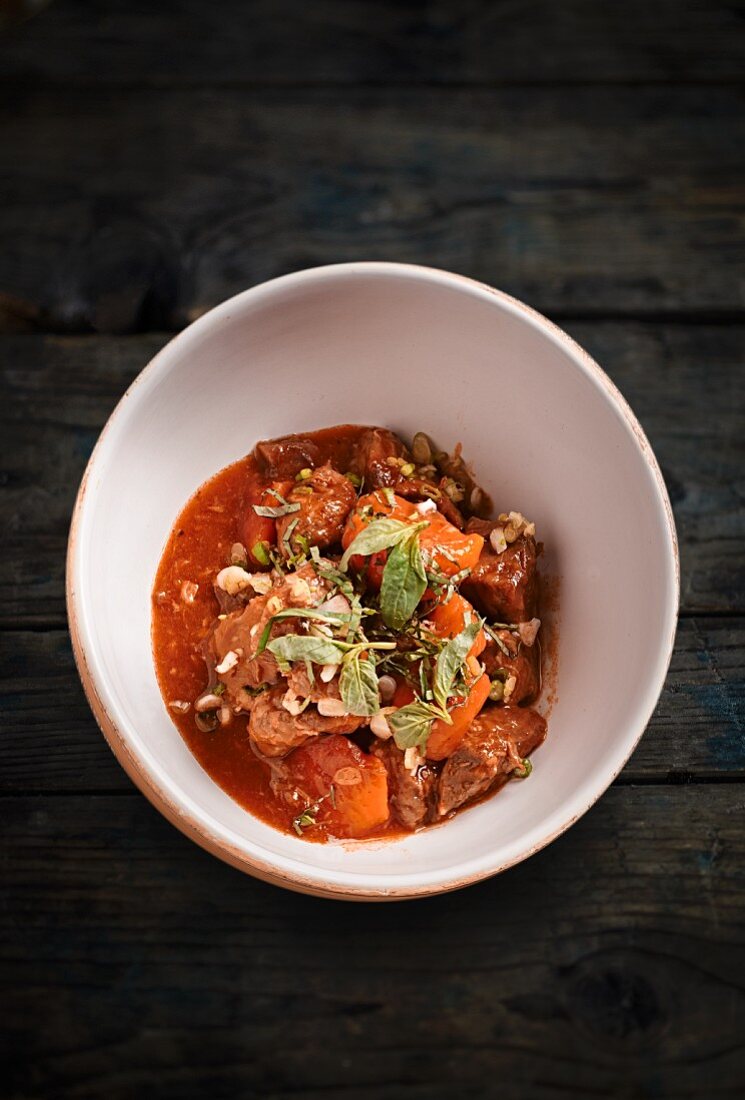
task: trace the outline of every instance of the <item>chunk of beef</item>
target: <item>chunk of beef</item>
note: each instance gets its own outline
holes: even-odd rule
[[[205,642],[203,648],[208,669],[218,667],[227,660],[232,666],[216,674],[225,685],[227,695],[232,703],[245,706],[247,701],[243,688],[253,689],[263,684],[275,684],[281,678],[275,657],[266,649],[257,655],[258,644],[265,627],[274,614],[287,607],[311,607],[321,602],[329,590],[328,583],[317,576],[314,568],[309,564],[281,578],[275,574],[275,583],[266,595],[253,597],[243,610],[233,612],[217,623],[212,633]],[[272,638],[298,630],[300,620],[294,618],[276,623],[272,628]]]
[[[393,433],[383,428],[369,428],[361,433],[352,462],[352,468],[364,481],[365,487],[368,491],[377,488],[395,485],[401,478],[400,465],[389,463],[388,458],[402,459],[406,462],[410,461],[409,453],[403,442]]]
[[[434,815],[436,795],[436,775],[432,768],[426,764],[421,766],[412,774],[404,765],[404,754],[396,745],[392,739],[384,741],[376,739],[370,751],[385,763],[388,779],[389,800],[392,812],[400,824],[409,829],[413,830],[427,823]]]
[[[545,739],[546,723],[543,717],[531,708],[491,706],[481,711],[457,748],[447,760],[440,775],[437,811],[440,816],[444,816],[490,789],[493,785],[506,782],[516,767]]]
[[[302,548],[304,539],[308,544],[324,549],[340,542],[346,520],[356,501],[356,492],[349,479],[335,470],[328,464],[314,471],[311,477],[298,484],[289,492],[288,501],[300,505],[300,510],[277,519],[277,537],[279,548],[285,557],[290,557]]]
[[[348,734],[357,730],[365,720],[352,715],[334,716],[322,716],[314,706],[309,706],[299,715],[292,715],[282,704],[286,691],[286,685],[282,683],[262,693],[256,700],[251,710],[248,728],[250,736],[258,752],[267,757],[283,756],[291,750],[324,733]]]
[[[466,531],[483,534],[485,541],[479,560],[469,576],[462,583],[460,591],[476,608],[490,620],[513,623],[528,621],[535,615],[538,595],[537,546],[533,535],[521,535],[501,553],[495,552],[488,538],[497,523],[471,518],[466,525]]]
[[[538,640],[531,646],[526,646],[509,631],[498,631],[504,645],[509,651],[508,655],[490,636],[480,658],[490,679],[498,678],[504,680],[514,676],[515,684],[509,700],[510,705],[524,704],[536,698],[540,691],[541,679],[540,656],[541,652]]]
[[[254,455],[260,472],[265,479],[274,480],[293,479],[302,469],[319,465],[323,460],[320,447],[312,438],[300,435],[289,435],[284,437],[257,443],[254,450]]]
[[[313,683],[309,678],[307,669],[304,664],[294,663],[287,678],[288,688],[295,692],[299,699],[310,698],[313,703],[317,703],[321,700],[328,699],[338,700],[341,698],[338,674],[330,682],[324,682],[320,676],[320,669],[315,668]]]

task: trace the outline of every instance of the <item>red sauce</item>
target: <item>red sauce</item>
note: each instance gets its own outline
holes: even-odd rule
[[[193,703],[206,687],[207,671],[199,646],[214,625],[220,609],[212,586],[217,571],[229,563],[232,545],[243,540],[243,522],[249,499],[256,499],[257,486],[269,484],[274,472],[258,448],[256,453],[228,466],[200,487],[178,516],[159,564],[153,589],[152,641],[157,679],[171,718],[200,765],[231,798],[260,819],[284,832],[292,832],[293,808],[281,802],[270,787],[271,768],[255,755],[248,735],[248,714],[237,714],[227,726],[218,726],[214,732],[203,732],[195,725]],[[354,443],[362,429],[353,425],[311,433],[303,438],[312,441],[314,465],[330,461],[341,472],[348,468]],[[367,836],[391,838],[408,832],[392,820]],[[293,437],[287,437],[286,461],[300,469],[307,465],[301,450],[295,455]],[[328,838],[321,819],[315,827],[302,832],[305,840],[323,842]],[[184,714],[170,705],[179,700],[191,704]]]
[[[152,641],[157,679],[166,704],[175,701],[193,702],[206,686],[206,668],[199,646],[220,611],[212,588],[216,570],[229,563],[231,546],[242,539],[242,521],[252,486],[264,480],[252,455],[225,468],[199,488],[177,518],[159,565],[153,589]],[[169,707],[170,717],[201,766],[228,795],[258,818],[284,832],[292,831],[292,811],[282,804],[271,791],[269,768],[254,755],[249,739],[247,715],[236,716],[227,727],[219,727],[212,733],[203,733],[195,726],[193,708],[183,714]],[[347,464],[352,444],[360,429],[352,426],[312,433],[325,459],[342,468]],[[392,821],[369,835],[396,837],[406,831]],[[322,843],[327,837],[320,821],[317,827],[304,830],[303,839]],[[199,585],[192,604],[182,599],[182,585],[190,583]]]

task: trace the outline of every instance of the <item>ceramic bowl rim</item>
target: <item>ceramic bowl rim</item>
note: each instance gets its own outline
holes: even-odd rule
[[[378,261],[358,261],[310,268],[273,278],[241,292],[209,310],[172,339],[150,360],[129,386],[105,424],[87,464],[74,505],[67,550],[66,593],[68,620],[76,665],[92,711],[113,753],[136,786],[171,823],[209,852],[241,870],[273,884],[316,896],[354,900],[403,900],[456,890],[500,873],[536,853],[566,831],[597,802],[626,764],[645,730],[661,692],[672,655],[678,616],[680,580],[678,544],[671,505],[658,462],[641,426],[622,394],[593,358],[565,332],[540,313],[508,294],[465,276],[421,265]],[[374,875],[350,875],[346,881],[344,872],[303,873],[302,866],[280,869],[271,862],[251,854],[219,834],[211,815],[185,798],[175,785],[166,790],[167,776],[155,777],[148,763],[135,750],[112,716],[106,684],[97,666],[95,647],[87,627],[77,581],[79,534],[84,519],[88,484],[113,426],[121,421],[133,392],[149,380],[177,352],[182,355],[190,341],[230,319],[232,314],[263,297],[345,275],[374,275],[410,278],[459,289],[485,300],[494,299],[502,309],[536,329],[562,349],[621,417],[653,479],[667,534],[668,565],[672,566],[673,592],[668,592],[664,628],[660,636],[657,675],[647,688],[643,716],[636,720],[608,769],[598,769],[594,782],[586,782],[579,807],[576,798],[568,802],[561,824],[508,860],[491,862],[474,870],[428,883],[426,872],[415,881],[394,886],[374,886]]]

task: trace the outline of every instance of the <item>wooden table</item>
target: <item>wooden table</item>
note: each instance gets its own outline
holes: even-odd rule
[[[406,1098],[735,1097],[745,1094],[745,746],[743,742],[744,563],[745,147],[743,3],[537,1],[532,3],[254,0],[136,4],[118,0],[60,0],[3,37],[0,70],[0,319],[3,568],[0,577],[3,991],[4,1095],[15,1098],[355,1097]],[[682,614],[670,676],[645,738],[616,783],[584,819],[550,848],[501,877],[455,895],[400,906],[346,906],[291,895],[242,876],[198,850],[163,820],[130,784],[97,731],[73,669],[63,602],[64,551],[72,498],[96,436],[125,387],[170,334],[217,301],[264,278],[303,266],[359,258],[412,260],[463,272],[504,288],[551,315],[596,356],[634,406],[660,459],[673,500],[682,550]]]

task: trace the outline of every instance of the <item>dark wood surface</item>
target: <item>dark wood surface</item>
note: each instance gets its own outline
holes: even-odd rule
[[[248,2],[61,0],[0,38],[0,514],[3,554],[0,582],[0,754],[3,1095],[14,1098],[246,1097],[533,1098],[739,1097],[745,1094],[745,281],[745,6],[741,2],[544,0]],[[583,820],[548,849],[499,878],[456,895],[388,907],[348,906],[293,896],[240,875],[204,854],[161,819],[126,779],[95,726],[74,670],[64,613],[64,550],[72,500],[96,436],[126,386],[173,332],[220,299],[265,277],[312,264],[361,258],[410,260],[458,270],[509,290],[553,316],[599,360],[632,403],[660,459],[673,502],[682,550],[681,622],[668,681],[646,735],[616,783]]]

